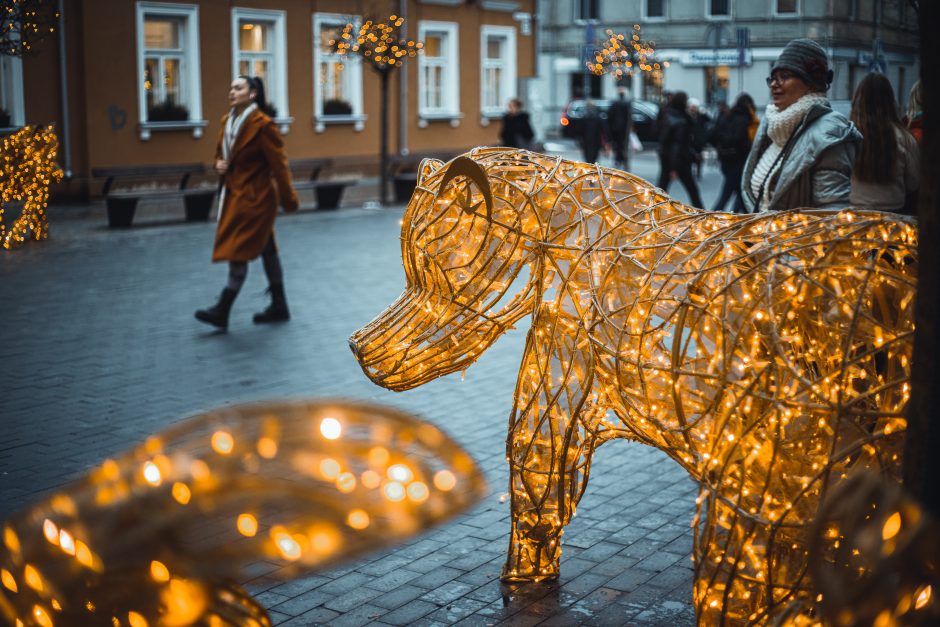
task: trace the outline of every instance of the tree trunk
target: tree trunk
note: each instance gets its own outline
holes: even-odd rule
[[[921,67],[921,77],[924,99],[924,138],[921,150],[921,181],[919,203],[919,268],[916,309],[916,329],[913,355],[907,437],[904,455],[904,482],[906,487],[935,517],[940,518],[940,326],[940,248],[936,244],[940,235],[940,208],[938,202],[936,164],[940,163],[940,144],[937,129],[940,121],[940,40],[933,31],[940,22],[940,1],[920,2],[919,12]]]

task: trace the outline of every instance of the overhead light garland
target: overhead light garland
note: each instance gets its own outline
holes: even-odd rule
[[[0,618],[10,625],[128,625],[132,627],[200,625],[270,626],[265,610],[235,582],[248,580],[259,561],[280,566],[267,577],[284,578],[352,559],[368,550],[386,547],[461,512],[485,494],[485,482],[476,464],[459,446],[436,427],[384,406],[340,400],[320,400],[254,404],[222,408],[187,420],[115,459],[107,460],[83,478],[5,521],[0,539]]]
[[[36,43],[54,32],[59,16],[57,8],[57,3],[51,0],[0,0],[0,55],[21,56],[32,51]]]
[[[392,14],[386,21],[380,22],[371,19],[367,20],[358,27],[353,23],[348,23],[344,28],[339,39],[329,41],[332,50],[340,55],[357,54],[371,64],[376,71],[385,72],[401,66],[408,57],[415,57],[425,46],[420,41],[399,39],[399,33],[405,19]]]
[[[595,50],[593,59],[587,62],[588,69],[594,74],[599,76],[611,72],[618,80],[627,75],[632,75],[634,71],[650,72],[668,67],[668,62],[661,62],[655,58],[655,42],[642,40],[640,33],[641,29],[639,24],[635,24],[629,37],[622,34],[617,34],[611,29],[606,30],[607,39],[600,50]]]
[[[6,250],[23,243],[29,237],[35,240],[45,239],[48,234],[48,221],[46,213],[50,192],[49,185],[62,179],[63,174],[56,161],[58,142],[52,126],[41,129],[27,126],[2,140],[2,151],[0,155],[0,225],[0,240]],[[22,209],[18,218],[7,228],[4,214],[12,203],[22,203]]]
[[[519,373],[506,447],[511,476],[512,524],[504,581],[539,581],[559,576],[562,535],[586,487],[594,449],[615,437],[638,440],[664,450],[700,483],[696,517],[694,603],[700,624],[764,624],[791,615],[795,624],[810,624],[818,603],[818,587],[809,570],[810,529],[825,493],[860,470],[873,469],[893,477],[899,476],[909,394],[917,262],[917,229],[914,220],[884,212],[792,211],[745,215],[705,212],[678,203],[645,181],[626,172],[523,151],[481,147],[448,163],[426,160],[403,220],[401,239],[407,289],[393,306],[351,337],[350,343],[367,376],[382,386],[402,391],[468,367],[503,333],[527,315],[532,320]]]

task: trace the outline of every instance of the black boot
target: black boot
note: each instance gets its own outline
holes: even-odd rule
[[[272,285],[268,288],[272,298],[272,302],[263,312],[257,313],[253,316],[254,323],[259,324],[288,321],[290,317],[283,284]]]
[[[228,326],[229,314],[233,303],[239,291],[228,288],[225,288],[222,292],[217,303],[210,308],[197,310],[195,313],[195,318],[200,321],[217,327],[225,331]]]

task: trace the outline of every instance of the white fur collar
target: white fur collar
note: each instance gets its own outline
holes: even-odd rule
[[[809,110],[816,105],[828,105],[828,100],[823,93],[810,93],[803,96],[784,110],[780,110],[773,104],[768,104],[765,113],[768,122],[767,129],[768,134],[776,145],[783,147],[796,128]]]

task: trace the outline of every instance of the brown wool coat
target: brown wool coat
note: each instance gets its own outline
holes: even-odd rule
[[[221,215],[217,226],[212,261],[224,261],[249,261],[259,256],[272,233],[279,203],[288,212],[296,211],[299,205],[279,132],[270,117],[256,110],[244,122],[230,154],[228,170],[224,176],[224,207],[220,207]],[[225,125],[228,119],[227,115],[222,118],[222,128],[216,150],[216,160],[221,159]]]

